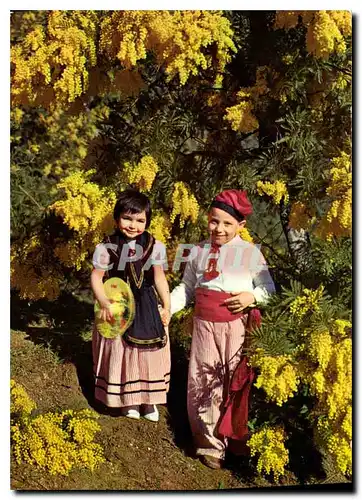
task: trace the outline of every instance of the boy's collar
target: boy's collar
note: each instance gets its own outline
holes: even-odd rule
[[[221,245],[218,245],[216,246],[223,247],[227,245],[231,245],[236,243],[240,243],[238,242],[243,241],[239,234],[236,234],[232,239],[225,243]],[[212,241],[211,240],[211,236],[209,239],[210,244],[213,245]]]

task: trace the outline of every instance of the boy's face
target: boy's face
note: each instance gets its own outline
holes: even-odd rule
[[[125,235],[127,237],[131,239],[135,238],[141,234],[145,231],[146,225],[147,220],[145,211],[138,213],[134,214],[128,213],[121,213],[118,222],[117,226]]]
[[[208,215],[208,230],[211,237],[211,242],[218,245],[222,245],[233,239],[241,228],[245,226],[245,221],[238,222],[233,216],[222,210],[216,207],[212,207]]]

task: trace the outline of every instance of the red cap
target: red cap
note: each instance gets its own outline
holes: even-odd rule
[[[216,196],[214,200],[211,205],[213,207],[219,208],[225,211],[236,218],[239,221],[243,220],[246,216],[250,215],[253,211],[251,203],[248,199],[246,191],[232,190],[225,190]]]

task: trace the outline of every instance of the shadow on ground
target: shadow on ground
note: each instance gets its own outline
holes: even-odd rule
[[[187,456],[194,457],[194,452],[192,444],[192,437],[187,414],[187,385],[188,363],[188,356],[184,346],[178,342],[175,336],[171,336],[171,367],[170,388],[168,396],[168,424],[173,433],[175,442],[178,448],[182,449]]]
[[[94,407],[91,338],[93,315],[93,305],[90,300],[78,298],[71,294],[63,294],[54,302],[42,300],[32,303],[22,300],[15,293],[11,298],[11,329],[20,330],[25,332],[34,344],[45,346],[58,356],[60,360],[70,362],[75,366],[79,383],[82,391],[90,406]]]

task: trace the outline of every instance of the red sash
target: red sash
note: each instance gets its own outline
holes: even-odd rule
[[[248,419],[249,399],[251,387],[255,377],[254,369],[249,365],[247,356],[243,355],[241,360],[233,374],[229,389],[229,394],[224,406],[224,414],[220,422],[218,430],[220,434],[238,442],[241,442],[241,446],[229,440],[229,444],[234,446],[236,454],[248,454],[248,450],[245,446],[249,431],[248,428]],[[261,322],[261,314],[259,309],[253,309],[249,312],[247,322],[246,333],[250,332],[255,326],[260,326]]]
[[[223,302],[233,296],[229,293],[216,291],[201,287],[197,287],[195,297],[196,301],[195,306],[195,317],[212,322],[228,322],[236,320],[243,316],[243,312],[237,313],[232,313]]]

